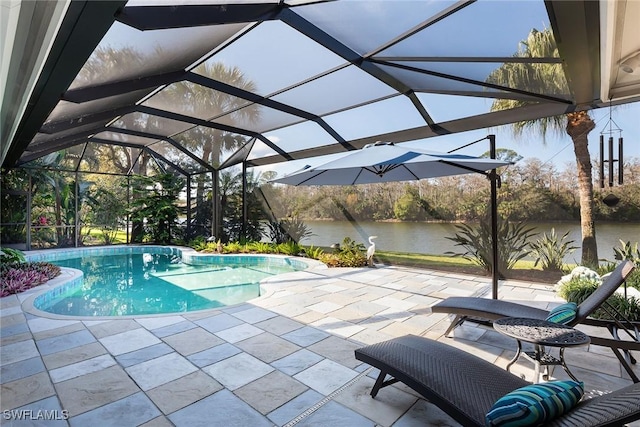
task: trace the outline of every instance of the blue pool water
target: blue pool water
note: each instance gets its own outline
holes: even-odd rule
[[[267,277],[300,269],[283,262],[269,262],[269,257],[218,257],[212,261],[204,257],[205,265],[191,265],[183,263],[177,253],[151,253],[147,252],[104,255],[78,255],[74,258],[48,261],[63,267],[69,267],[84,271],[84,280],[76,285],[49,291],[35,300],[34,305],[37,309],[54,314],[80,316],[117,316],[185,312],[213,308],[240,303],[259,296],[259,281]]]

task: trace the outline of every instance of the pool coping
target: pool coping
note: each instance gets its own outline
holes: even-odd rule
[[[51,260],[53,254],[54,260],[64,258],[54,256],[60,254],[65,257],[78,252],[94,251],[101,254],[110,253],[114,254],[131,253],[130,248],[161,248],[172,253],[176,250],[180,251],[181,257],[192,261],[196,258],[215,257],[229,257],[248,258],[259,257],[281,259],[281,260],[292,259],[299,263],[305,264],[306,268],[299,270],[280,274],[263,279],[259,282],[260,296],[235,304],[212,308],[181,312],[124,315],[120,316],[74,316],[51,313],[39,309],[34,306],[35,299],[56,288],[61,288],[78,280],[82,280],[83,272],[75,268],[62,267],[60,275],[46,282],[27,291],[28,297],[21,303],[22,311],[40,317],[58,320],[99,321],[122,319],[148,318],[174,316],[189,313],[205,313],[252,302],[265,298],[273,294],[277,290],[269,286],[268,282],[275,277],[286,279],[286,275],[291,275],[304,271],[329,268],[323,263],[309,258],[278,254],[244,254],[238,253],[228,254],[200,253],[191,248],[171,245],[120,245],[118,246],[103,246],[80,248],[67,248],[30,251],[24,252],[27,261],[35,262]]]

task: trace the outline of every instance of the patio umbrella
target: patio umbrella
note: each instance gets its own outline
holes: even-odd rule
[[[497,175],[487,172],[512,163],[504,161],[449,153],[443,153],[396,145],[392,143],[377,142],[358,150],[349,151],[338,155],[323,156],[316,158],[315,165],[307,165],[301,169],[270,182],[294,185],[350,185],[415,180],[471,173],[480,173],[492,179],[491,196],[493,257],[493,266],[497,266],[497,208],[496,187]],[[498,273],[497,268],[493,268],[493,298],[497,298]],[[496,151],[494,141],[491,135],[492,153]]]
[[[510,163],[494,159],[489,159],[450,153],[443,153],[395,145],[391,143],[379,143],[371,144],[359,150],[349,151],[338,155],[322,156],[316,159],[315,166],[307,165],[299,170],[270,182],[294,185],[348,185],[415,180],[437,177],[465,174],[472,172],[485,174],[490,170]]]

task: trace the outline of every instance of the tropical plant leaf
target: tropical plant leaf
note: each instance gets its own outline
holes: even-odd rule
[[[534,266],[540,264],[543,270],[548,271],[561,271],[564,264],[564,258],[579,247],[571,245],[575,242],[571,240],[565,240],[569,237],[569,232],[564,233],[562,237],[558,238],[554,228],[552,228],[550,234],[544,233],[542,237],[534,242],[530,243],[531,255],[535,260]]]
[[[465,224],[456,225],[458,232],[452,237],[446,238],[456,243],[454,244],[463,248],[464,252],[455,253],[451,251],[444,253],[454,257],[462,257],[485,269],[490,275],[493,270],[493,251],[490,221],[485,217],[476,227]],[[512,222],[507,218],[498,218],[498,272],[500,277],[504,277],[504,273],[514,267],[517,261],[528,255],[529,240],[535,235],[533,227],[528,227],[525,222],[520,223]]]

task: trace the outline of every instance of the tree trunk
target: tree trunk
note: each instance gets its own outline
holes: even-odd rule
[[[567,123],[566,130],[573,142],[578,172],[578,180],[580,200],[580,210],[582,237],[582,253],[581,264],[588,267],[593,268],[598,267],[598,259],[595,226],[593,214],[594,200],[591,159],[588,148],[588,133],[595,128],[595,124],[586,111],[580,111],[567,114]]]

